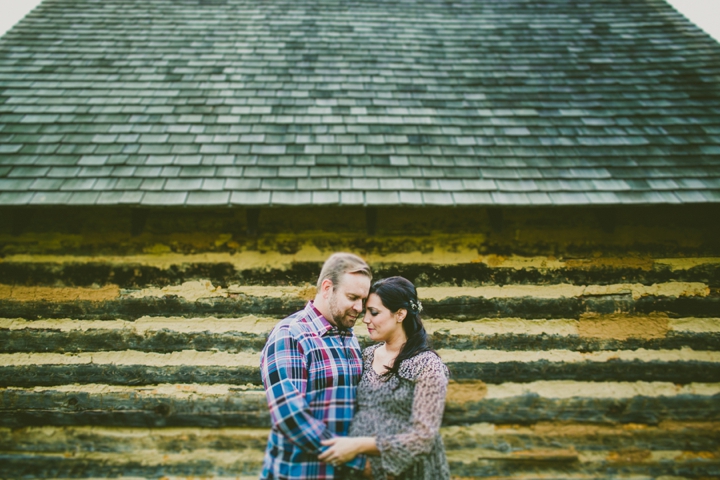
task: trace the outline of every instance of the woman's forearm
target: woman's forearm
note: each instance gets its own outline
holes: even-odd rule
[[[358,454],[373,455],[379,455],[380,453],[377,447],[376,437],[356,437],[357,444],[358,450]]]

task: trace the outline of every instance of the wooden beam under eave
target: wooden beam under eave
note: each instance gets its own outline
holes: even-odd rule
[[[257,236],[259,228],[259,222],[260,208],[246,208],[246,223],[247,225],[246,232],[248,236]]]
[[[373,207],[367,207],[366,210],[366,231],[368,236],[375,236],[377,229],[377,208]]]

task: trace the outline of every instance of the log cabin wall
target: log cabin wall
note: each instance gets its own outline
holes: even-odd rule
[[[452,372],[442,431],[453,475],[459,478],[707,478],[720,475],[720,250],[717,205],[668,207],[507,209],[461,208],[307,208],[221,209],[33,208],[0,210],[0,456],[1,478],[186,477],[257,478],[268,432],[269,416],[259,375],[259,353],[273,324],[314,296],[314,283],[323,260],[335,250],[354,251],[369,260],[376,278],[401,274],[417,284],[432,342]],[[356,327],[363,346],[371,344],[363,326]]]

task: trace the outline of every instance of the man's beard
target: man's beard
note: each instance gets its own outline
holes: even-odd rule
[[[336,300],[335,293],[333,293],[328,302],[330,308],[330,312],[333,320],[338,329],[347,330],[353,327],[356,319],[351,322],[353,323],[349,325],[345,323],[351,321],[347,318],[347,314],[351,310],[342,311],[338,308]],[[355,316],[355,312],[353,310],[353,316]]]

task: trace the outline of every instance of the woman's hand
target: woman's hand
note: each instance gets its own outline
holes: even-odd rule
[[[320,442],[322,445],[331,447],[318,456],[319,460],[336,466],[344,464],[355,458],[361,451],[361,445],[360,438],[356,437],[337,437]]]

